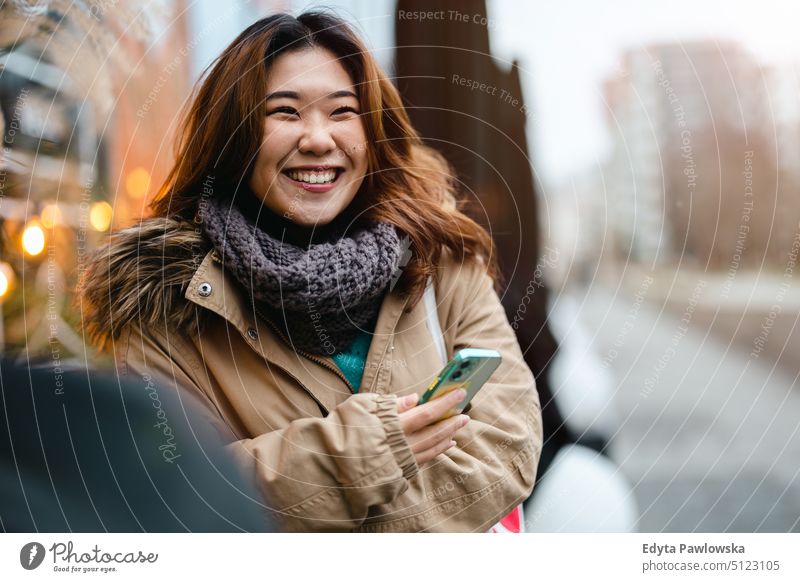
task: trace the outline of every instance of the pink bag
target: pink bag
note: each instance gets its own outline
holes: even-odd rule
[[[486,533],[524,533],[523,507],[521,503],[509,513]]]

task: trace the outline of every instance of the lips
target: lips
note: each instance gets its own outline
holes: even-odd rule
[[[300,166],[286,169],[281,172],[292,184],[307,191],[317,193],[324,193],[331,189],[338,184],[340,177],[345,172],[344,168],[336,166]]]
[[[281,172],[295,182],[306,185],[333,184],[345,169],[337,166],[297,166],[299,167],[288,168]]]

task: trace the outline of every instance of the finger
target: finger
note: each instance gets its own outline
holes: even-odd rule
[[[436,447],[443,441],[449,442],[457,431],[466,425],[469,421],[468,415],[460,415],[455,417],[449,418],[415,432],[407,435],[407,439],[412,452],[419,452],[427,449]]]
[[[406,434],[412,433],[424,427],[440,421],[447,411],[454,407],[466,397],[466,391],[462,389],[458,389],[444,396],[415,407],[401,415],[401,425]]]
[[[428,449],[416,456],[417,463],[420,467],[433,460],[441,454],[456,446],[456,441],[452,440],[447,440],[438,443],[436,447]]]
[[[408,411],[416,406],[419,399],[419,394],[414,393],[403,397],[398,397],[397,402],[398,414]]]
[[[401,416],[401,425],[406,434],[412,433],[443,420],[448,412],[464,399],[465,391],[460,389],[437,399],[415,407]]]

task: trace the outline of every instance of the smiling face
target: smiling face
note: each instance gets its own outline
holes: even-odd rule
[[[351,203],[364,179],[367,169],[366,132],[361,116],[360,104],[351,78],[334,54],[322,48],[311,48],[281,54],[271,65],[267,78],[267,106],[261,146],[254,165],[249,186],[269,209],[301,226],[310,227],[328,224]]]

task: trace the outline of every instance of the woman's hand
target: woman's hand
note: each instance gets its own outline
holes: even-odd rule
[[[461,388],[441,397],[430,401],[420,406],[416,406],[420,395],[414,394],[398,399],[398,412],[401,425],[417,463],[420,467],[456,444],[452,439],[455,433],[467,424],[469,417],[463,414],[440,420],[444,414],[463,400],[467,392]]]

